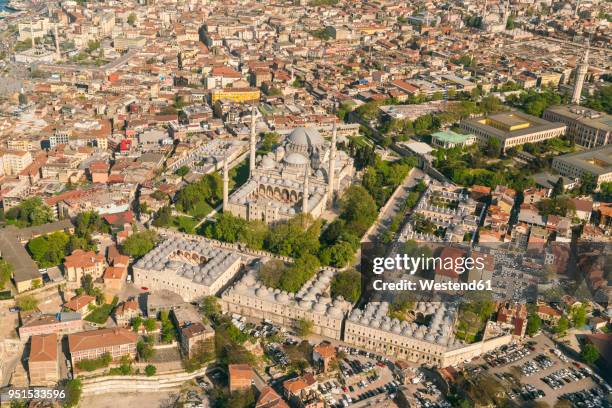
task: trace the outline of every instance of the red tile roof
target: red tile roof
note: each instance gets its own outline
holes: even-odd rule
[[[251,366],[247,364],[230,364],[228,368],[230,378],[236,380],[249,380],[253,378],[253,372]]]
[[[57,361],[57,333],[50,333],[52,334],[40,335],[31,336],[31,344],[29,358],[29,362],[40,362]]]
[[[118,346],[128,344],[135,344],[138,338],[138,335],[130,330],[119,328],[107,329],[81,332],[68,335],[68,342],[70,353],[75,352],[96,349],[106,347]]]
[[[92,251],[86,251],[79,249],[73,251],[71,255],[67,256],[64,261],[65,268],[89,268],[104,262],[104,256],[96,253]]]
[[[68,302],[63,305],[66,308],[76,311],[80,310],[89,304],[95,301],[95,297],[86,294],[82,294],[74,297]]]
[[[441,260],[441,265],[437,264],[435,270],[435,274],[445,276],[452,278],[458,278],[459,274],[452,268],[447,268],[451,263],[446,259],[452,259],[452,266],[456,265],[456,260],[466,256],[466,251],[456,248],[444,247],[439,256]]]

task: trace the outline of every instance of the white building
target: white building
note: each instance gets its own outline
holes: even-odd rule
[[[221,294],[223,311],[257,319],[266,319],[285,327],[294,327],[298,320],[305,319],[313,322],[313,333],[338,340],[342,337],[342,323],[352,306],[349,302],[341,298],[333,299],[326,294],[329,288],[334,273],[331,269],[322,271],[305,284],[297,293],[289,293],[277,289],[267,288],[260,282],[256,270],[251,270],[233,286]]]
[[[345,323],[344,341],[348,344],[374,352],[402,360],[411,362],[439,367],[444,367],[468,361],[475,357],[508,343],[512,340],[512,335],[504,335],[470,344],[466,344],[456,339],[454,333],[457,312],[454,306],[447,306],[441,302],[417,302],[415,310],[415,316],[427,317],[428,324],[420,324],[415,321],[410,322],[406,320],[402,321],[388,316],[389,304],[385,302],[371,302],[366,305],[365,310],[353,309]]]
[[[188,302],[208,296],[214,295],[233,278],[243,264],[242,258],[238,253],[223,249],[215,248],[203,241],[192,241],[176,237],[164,241],[138,261],[133,267],[134,281],[136,285],[147,287],[151,290],[160,290],[165,289],[176,293]]]

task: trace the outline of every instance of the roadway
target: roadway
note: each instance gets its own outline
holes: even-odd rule
[[[402,183],[395,191],[381,210],[378,217],[373,226],[364,236],[361,242],[371,242],[387,228],[392,219],[402,207],[412,188],[417,184],[418,180],[422,179],[425,175],[419,168],[412,168],[409,173]]]

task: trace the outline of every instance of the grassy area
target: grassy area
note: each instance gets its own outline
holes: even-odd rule
[[[108,304],[104,304],[96,308],[85,317],[85,320],[101,325],[106,323],[107,320],[117,303],[118,299],[115,297],[112,303]]]
[[[249,174],[249,158],[241,162],[236,166],[230,170],[229,175],[230,173],[230,187],[232,191],[236,190],[238,188],[242,185],[248,180]]]
[[[113,308],[113,306],[109,304],[105,304],[96,308],[85,317],[85,320],[98,324],[105,324]]]
[[[192,211],[189,212],[189,214],[196,218],[200,219],[205,217],[206,216],[211,212],[213,208],[205,201],[201,199],[195,206]],[[183,217],[186,218],[188,217]]]
[[[195,234],[195,225],[199,222],[195,219],[190,217],[184,216],[176,216],[172,218],[172,227],[176,228],[178,231],[190,234]]]
[[[358,145],[356,146],[372,146],[373,144],[371,141],[364,136],[353,136],[348,138],[353,141]]]

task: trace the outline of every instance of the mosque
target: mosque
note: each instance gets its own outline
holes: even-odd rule
[[[335,123],[332,133],[331,143],[325,140],[318,131],[312,128],[295,128],[275,150],[262,156],[256,157],[255,115],[253,111],[251,124],[250,143],[250,172],[248,181],[229,196],[229,185],[227,162],[224,169],[223,211],[248,220],[261,220],[269,224],[290,219],[300,213],[309,213],[315,218],[320,217],[328,206],[332,205],[335,197],[340,196],[343,191],[350,186],[355,172],[353,161],[345,152],[337,149],[338,138]]]

